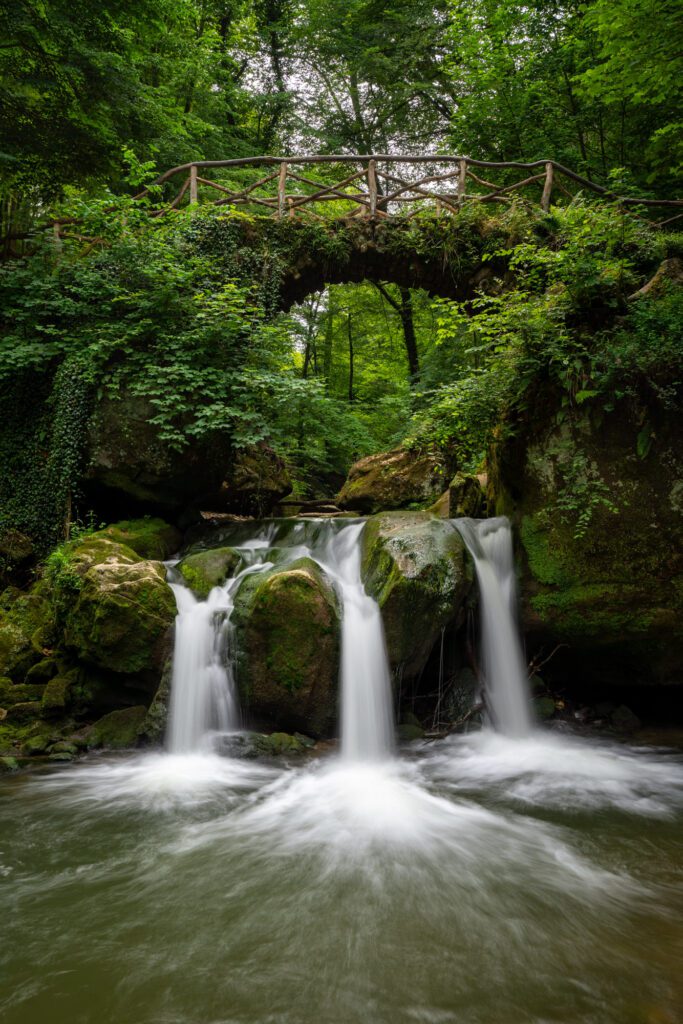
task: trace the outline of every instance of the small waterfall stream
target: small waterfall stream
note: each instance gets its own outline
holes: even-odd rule
[[[496,730],[509,737],[520,738],[527,736],[534,726],[530,708],[528,678],[525,666],[516,616],[516,593],[511,526],[506,516],[486,520],[458,519],[452,521],[473,558],[480,590],[480,609],[482,634],[483,671],[492,723]]]
[[[237,732],[241,723],[235,672],[236,651],[230,618],[239,588],[245,576],[277,566],[282,568],[302,557],[314,558],[337,591],[342,609],[340,681],[342,757],[355,761],[376,761],[390,756],[394,746],[393,714],[391,684],[381,614],[376,601],[366,593],[361,577],[361,537],[364,521],[310,520],[306,522],[259,525],[256,535],[232,546],[241,553],[243,568],[231,579],[211,591],[206,601],[200,601],[178,578],[170,580],[178,606],[167,745],[171,753],[188,753],[211,749],[213,733]]]

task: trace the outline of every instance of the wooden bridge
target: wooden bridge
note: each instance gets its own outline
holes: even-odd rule
[[[651,221],[660,228],[683,218],[683,199],[646,199],[619,195],[553,160],[538,160],[530,163],[481,161],[465,156],[375,154],[361,155],[261,156],[187,163],[166,171],[136,198],[149,198],[153,205],[152,216],[162,216],[185,205],[194,205],[210,193],[212,206],[242,206],[278,219],[303,215],[326,221],[326,204],[335,204],[334,215],[366,218],[411,217],[427,209],[434,213],[457,214],[465,203],[512,203],[514,194],[523,192],[548,212],[554,194],[571,201],[578,192],[591,193],[642,215],[659,208],[666,213],[665,219]],[[157,199],[158,189],[177,182],[177,192],[167,203]],[[503,179],[497,183],[487,179],[498,176]],[[682,212],[671,214],[671,208]]]

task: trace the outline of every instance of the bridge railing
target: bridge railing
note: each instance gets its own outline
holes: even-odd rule
[[[669,215],[655,223],[662,227],[683,217],[683,212],[670,215],[672,210],[683,209],[682,199],[647,199],[619,195],[551,159],[528,162],[485,162],[464,156],[371,154],[361,155],[264,156],[193,162],[169,169],[155,180],[156,187],[178,182],[176,195],[153,210],[153,216],[162,216],[185,205],[195,205],[211,193],[213,206],[246,206],[277,219],[307,216],[324,220],[322,204],[335,203],[341,215],[379,219],[395,216],[411,217],[426,208],[438,213],[457,214],[465,203],[511,203],[515,193],[525,192],[547,212],[554,195],[561,194],[571,200],[577,188],[626,207],[669,211]],[[214,180],[206,175],[220,171],[223,180]],[[488,179],[502,174],[504,181],[497,183]],[[522,176],[511,182],[514,171]],[[147,189],[139,197],[151,195]]]

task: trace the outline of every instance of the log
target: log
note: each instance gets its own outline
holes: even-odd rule
[[[198,201],[198,169],[196,164],[192,164],[190,170],[190,205],[196,205]]]

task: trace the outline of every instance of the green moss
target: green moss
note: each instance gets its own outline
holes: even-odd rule
[[[406,676],[419,674],[443,628],[458,619],[472,582],[472,572],[460,536],[450,523],[426,513],[391,512],[380,514],[368,520],[362,535],[362,575],[368,592],[377,600],[382,612],[389,655],[393,668],[400,666]]]
[[[43,712],[46,716],[58,715],[64,711],[66,706],[70,683],[69,677],[65,676],[57,676],[50,681],[45,688],[41,701]]]
[[[45,687],[44,683],[23,684],[13,683],[9,678],[0,678],[0,707],[7,708],[13,705],[24,702],[33,702],[41,700]]]
[[[110,749],[124,749],[134,747],[138,744],[139,734],[144,722],[147,712],[145,706],[139,706],[114,711],[106,715],[93,724],[87,734],[89,747],[104,747]]]
[[[551,530],[543,524],[544,515],[528,515],[522,517],[519,528],[520,537],[527,557],[529,569],[533,577],[541,583],[560,586],[570,585],[574,578],[567,564],[568,557],[562,546],[558,544],[557,532]],[[571,547],[568,555],[571,557]]]
[[[208,550],[189,555],[180,562],[177,568],[187,584],[199,598],[205,599],[213,588],[220,585],[233,574],[240,561],[240,554],[230,547],[222,547]]]
[[[102,536],[131,549],[142,559],[165,560],[178,550],[181,542],[181,534],[177,529],[160,518],[145,517],[138,519],[121,521],[107,527],[94,537]]]

